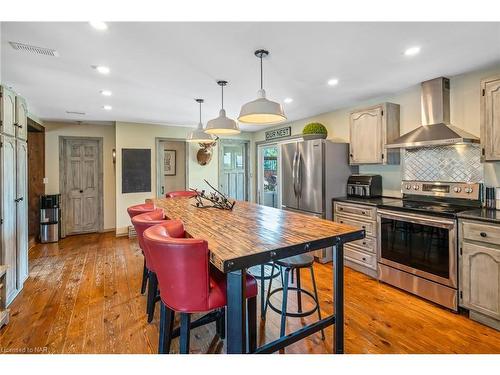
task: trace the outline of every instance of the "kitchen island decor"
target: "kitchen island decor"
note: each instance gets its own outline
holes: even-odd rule
[[[214,191],[207,194],[205,190],[199,191],[196,189],[190,189],[197,193],[197,195],[193,197],[197,202],[193,206],[200,208],[214,208],[226,210],[232,210],[236,202],[237,201],[230,201],[228,197],[224,194],[215,188],[206,180],[203,181],[208,185],[214,190]],[[212,202],[210,204],[204,203],[206,201]]]

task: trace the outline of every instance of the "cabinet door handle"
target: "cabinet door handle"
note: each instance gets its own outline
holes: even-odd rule
[[[342,220],[339,222],[343,224],[344,223]]]
[[[362,225],[364,226],[361,226],[362,229],[366,229],[366,226]]]
[[[483,232],[482,233],[481,231],[480,236],[484,238],[485,237],[487,237],[487,233]]]
[[[366,258],[364,257],[361,259],[364,261],[366,261]]]
[[[366,215],[366,212],[364,211],[362,211],[362,215]]]
[[[83,193],[83,190],[79,190],[80,193]]]
[[[364,245],[366,245],[366,242],[364,241],[361,243]]]
[[[15,201],[16,203],[22,201],[23,199],[23,197],[22,197],[15,199]]]
[[[341,207],[340,206],[339,210],[342,211],[345,209]]]

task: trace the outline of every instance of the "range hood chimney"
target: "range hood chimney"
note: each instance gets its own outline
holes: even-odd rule
[[[448,78],[440,77],[421,83],[421,113],[422,125],[414,130],[401,136],[385,146],[388,148],[403,148],[426,147],[440,145],[445,145],[475,143],[479,143],[479,138],[465,131],[450,124],[450,82]]]

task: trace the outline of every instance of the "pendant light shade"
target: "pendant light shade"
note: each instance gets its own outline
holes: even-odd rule
[[[223,88],[227,85],[227,81],[218,81],[217,84],[221,86],[222,94],[222,107],[217,118],[208,121],[205,132],[209,134],[215,134],[226,135],[239,134],[240,130],[237,122],[227,117],[224,107],[224,101]]]
[[[212,143],[214,140],[213,136],[210,134],[205,133],[201,119],[201,106],[204,101],[203,99],[195,99],[196,102],[199,103],[199,122],[197,128],[189,133],[186,140],[187,142],[206,143]]]
[[[268,55],[270,53],[265,50],[258,50],[254,53],[260,60],[260,90],[257,92],[259,97],[255,100],[247,103],[242,106],[238,120],[243,123],[267,125],[280,123],[287,120],[284,111],[283,106],[279,103],[270,100],[266,98],[266,94],[263,88],[263,77],[262,58]]]

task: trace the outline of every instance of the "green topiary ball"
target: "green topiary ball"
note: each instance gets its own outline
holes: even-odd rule
[[[326,139],[328,132],[326,128],[323,124],[319,123],[310,123],[305,126],[303,130],[303,134],[320,134],[325,136]]]

